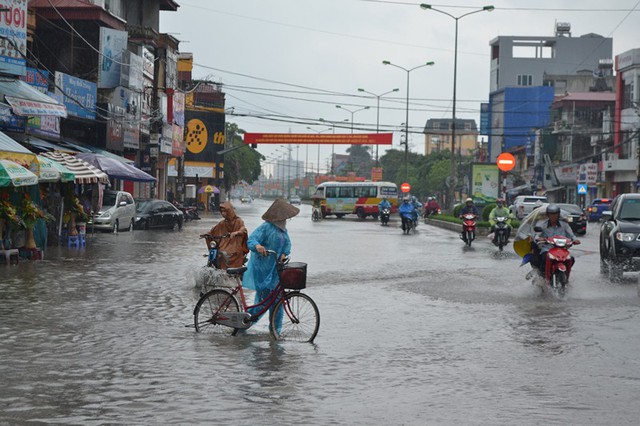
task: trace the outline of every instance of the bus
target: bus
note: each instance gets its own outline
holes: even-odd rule
[[[386,182],[379,182],[367,181],[363,182],[324,182],[318,185],[315,193],[324,197],[322,201],[322,216],[333,215],[340,218],[348,214],[355,214],[362,219],[371,216],[376,220],[378,216],[378,205],[385,196],[392,205],[392,212],[396,212],[398,203],[398,189],[396,183]]]

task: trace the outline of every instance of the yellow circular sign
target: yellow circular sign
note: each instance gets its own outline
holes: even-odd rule
[[[201,120],[197,119],[191,119],[187,124],[186,146],[189,152],[194,154],[198,154],[202,152],[205,148],[207,144],[208,136],[207,128]]]

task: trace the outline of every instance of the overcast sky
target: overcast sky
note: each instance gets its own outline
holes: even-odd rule
[[[370,107],[353,115],[355,131],[376,131],[376,98],[359,91],[358,87],[379,94],[398,88],[398,92],[383,96],[380,108],[380,129],[394,132],[394,147],[399,147],[406,112],[407,72],[381,63],[386,60],[405,68],[412,68],[430,61],[436,63],[410,72],[410,131],[409,146],[412,151],[424,153],[424,136],[420,134],[427,120],[433,118],[451,118],[453,81],[455,20],[443,14],[420,9],[419,2],[370,0],[179,0],[178,12],[162,12],[160,30],[181,39],[180,51],[194,54],[194,78],[205,78],[222,83],[226,98],[226,107],[243,116],[227,117],[247,132],[308,133],[334,130],[318,119],[338,123],[335,132],[351,133],[351,114],[337,105],[352,110]],[[490,64],[489,42],[497,36],[553,36],[556,22],[570,22],[573,37],[591,33],[613,38],[613,56],[640,46],[640,0],[536,0],[497,0],[487,3],[470,0],[451,1],[442,0],[432,5],[457,17],[491,3],[497,9],[467,16],[459,20],[457,98],[457,117],[479,120],[479,104],[488,100]],[[317,145],[299,148],[299,158],[315,170],[318,159]],[[325,169],[332,146],[322,146],[320,154],[321,170]],[[258,150],[269,158],[279,155],[273,146],[261,145]],[[336,146],[336,153],[343,153],[347,146]],[[380,146],[380,156],[387,148]]]

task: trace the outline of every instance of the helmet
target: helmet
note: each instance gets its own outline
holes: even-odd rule
[[[473,203],[473,202],[472,198],[467,198],[465,201],[465,203]]]
[[[496,204],[499,206],[501,206],[505,204],[505,203],[504,199],[500,198],[496,200]]]
[[[432,199],[432,197],[428,197],[427,200],[427,201],[431,201]]]
[[[403,202],[408,202],[410,201],[410,197],[408,196],[406,196],[403,198]]]
[[[560,209],[558,205],[554,204],[550,204],[547,206],[546,213],[549,214],[558,214],[560,213]]]

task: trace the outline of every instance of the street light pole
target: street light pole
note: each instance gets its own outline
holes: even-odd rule
[[[377,108],[376,129],[376,133],[379,133],[379,128],[380,106],[380,98],[385,95],[390,93],[397,92],[400,90],[397,88],[391,90],[387,92],[380,94],[376,94],[372,92],[370,92],[362,88],[358,88],[358,91],[373,95],[373,96],[377,98]],[[375,158],[376,166],[380,165],[379,164],[378,157],[378,145],[376,145],[376,153]]]
[[[322,145],[318,143],[318,147],[317,166],[317,174],[319,177],[320,171],[320,145]],[[331,130],[331,128],[329,128],[322,130],[319,131],[311,127],[307,126],[307,130],[308,129],[317,133],[318,134],[320,134]]]
[[[466,16],[485,11],[492,12],[495,8],[491,5],[484,6],[480,9],[474,10],[456,17],[456,16],[442,10],[432,7],[432,5],[423,3],[419,6],[424,10],[431,10],[445,15],[455,20],[454,62],[453,83],[452,116],[450,164],[450,173],[448,191],[449,197],[448,204],[451,212],[453,211],[456,180],[457,180],[455,162],[456,112],[457,78],[457,63],[458,41],[458,21],[462,18]]]
[[[398,65],[392,63],[389,61],[385,60],[382,61],[383,65],[390,65],[405,71],[407,74],[406,87],[407,85],[406,104],[406,110],[405,133],[405,182],[409,181],[408,180],[408,149],[409,115],[409,78],[410,72],[423,67],[435,65],[433,61],[430,61],[412,68],[408,69]]]
[[[356,110],[351,110],[344,107],[340,105],[336,105],[336,108],[342,109],[350,113],[351,115],[351,134],[353,134],[354,126],[353,128],[354,122],[354,114],[361,111],[369,109],[371,107],[367,106]]]

